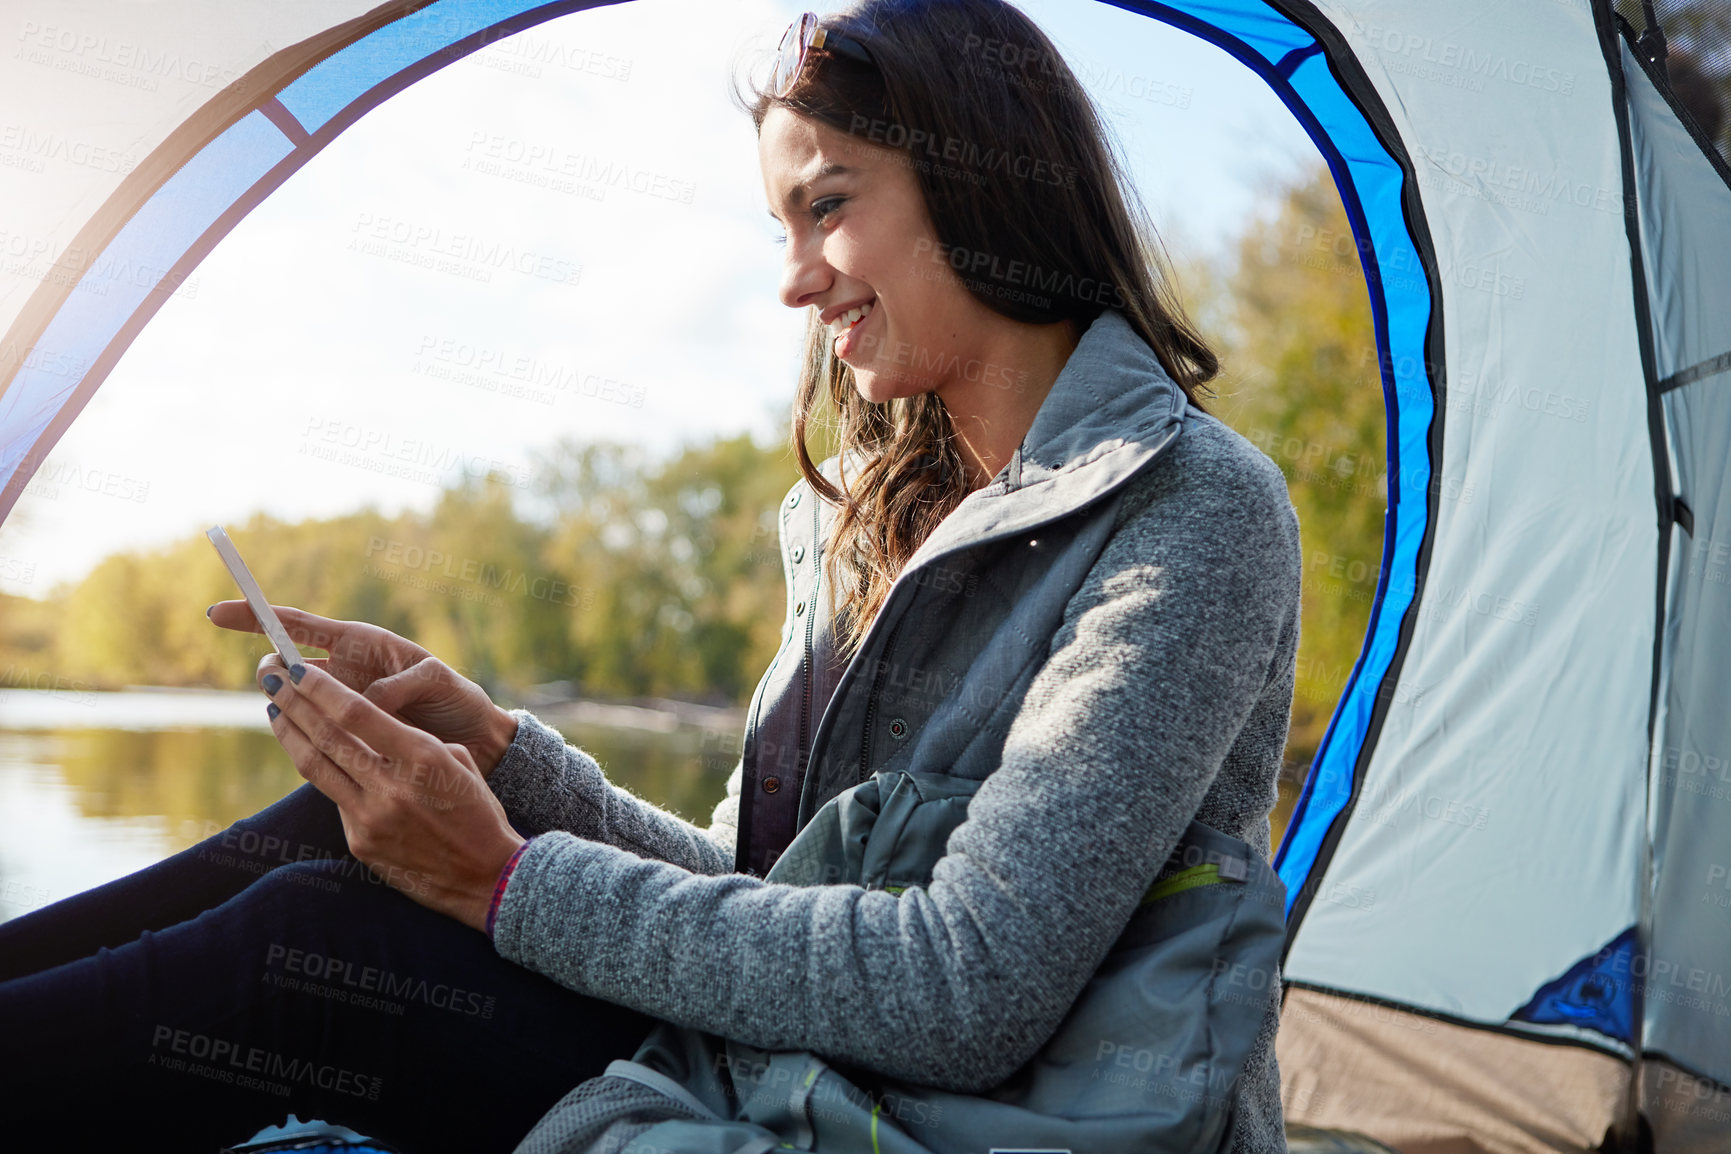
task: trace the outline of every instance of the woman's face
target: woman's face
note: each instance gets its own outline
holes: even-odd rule
[[[948,368],[970,361],[969,334],[978,333],[987,310],[971,296],[939,253],[938,242],[914,173],[898,151],[881,148],[815,120],[772,105],[759,130],[759,154],[770,210],[785,232],[785,259],[779,298],[790,307],[815,309],[830,331],[832,352],[853,370],[857,391],[875,403],[936,390],[962,375]],[[865,315],[850,327],[847,318],[858,307]]]

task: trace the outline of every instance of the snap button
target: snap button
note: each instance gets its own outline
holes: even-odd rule
[[[792,493],[788,499],[788,503],[789,507],[795,507],[799,504],[801,493],[797,490]]]
[[[764,779],[762,785],[764,792],[769,793],[774,793],[778,791],[779,787],[779,778],[772,776]]]
[[[803,559],[805,551],[803,545],[795,545],[791,553],[792,561],[796,564],[800,563]]]
[[[908,728],[906,721],[900,718],[893,718],[889,724],[889,732],[892,737],[898,740],[906,736]]]

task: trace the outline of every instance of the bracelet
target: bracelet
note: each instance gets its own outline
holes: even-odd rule
[[[499,908],[510,877],[519,860],[534,838],[525,840],[514,852],[502,869],[496,881],[485,924],[485,931],[488,937],[492,937]]]

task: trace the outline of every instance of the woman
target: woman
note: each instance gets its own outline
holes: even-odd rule
[[[15,1124],[95,1099],[175,1122],[162,1150],[232,1143],[293,1107],[370,1133],[408,1150],[622,1151],[799,1147],[922,1150],[961,1118],[998,1149],[1070,1124],[1042,1093],[1130,1096],[1100,1116],[1163,1115],[1161,1134],[1194,1134],[1188,1150],[1283,1151],[1275,1056],[1278,914],[1261,913],[1258,952],[1191,952],[1184,990],[1123,1014],[1121,972],[1157,983],[1174,936],[1133,931],[1162,910],[1267,877],[1268,823],[1294,686],[1300,579],[1296,518],[1274,464],[1196,404],[1216,361],[1156,282],[1096,113],[1045,35],[1002,0],[865,0],[838,16],[794,22],[770,84],[751,101],[770,212],[787,231],[781,300],[812,317],[793,435],[803,475],[780,508],[789,602],[781,648],[754,695],[742,757],[706,830],[607,784],[593,761],[523,710],[504,711],[425,651],[376,627],[280,610],[293,638],[332,654],[288,671],[271,655],[258,666],[276,734],[310,785],[217,838],[137,874],[0,926],[0,1080]],[[816,466],[803,449],[806,423],[824,402],[834,406],[844,452]],[[242,601],[212,607],[218,626],[257,631]],[[61,1146],[97,1129],[88,1112],[66,1116]],[[1030,1130],[992,1132],[1011,1108]],[[1088,1088],[1052,1081],[1092,1070]]]

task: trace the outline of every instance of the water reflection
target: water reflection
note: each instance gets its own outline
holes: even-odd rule
[[[271,733],[228,728],[187,728],[149,731],[102,729],[55,732],[55,760],[83,815],[90,818],[151,817],[172,834],[164,852],[176,851],[274,802],[304,782]]]
[[[222,703],[222,725],[187,725],[187,699],[137,693],[97,694],[74,715],[86,726],[65,726],[64,701],[23,702],[10,690],[0,732],[0,921],[132,872],[202,840],[280,799],[305,782],[266,726],[233,724],[228,702]],[[566,724],[554,728],[596,758],[612,782],[705,826],[737,756],[739,735],[684,727],[665,734]],[[94,728],[119,711],[131,725],[148,720],[152,705],[168,725],[158,728]],[[262,714],[254,695],[241,694],[249,708]]]

